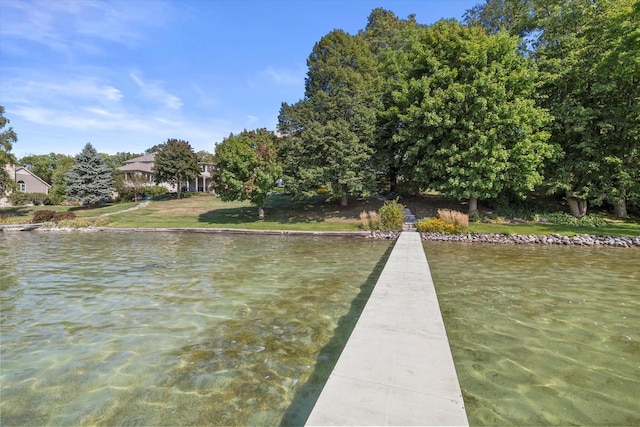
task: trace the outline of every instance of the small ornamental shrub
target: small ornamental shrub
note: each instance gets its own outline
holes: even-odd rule
[[[469,224],[469,219],[468,215],[461,212],[455,210],[443,209],[439,209],[437,212],[440,219],[447,223],[452,224],[459,226],[463,230],[468,230]]]
[[[404,206],[396,201],[398,200],[394,200],[390,202],[385,202],[383,206],[379,210],[381,228],[384,230],[397,230],[402,229],[404,221]]]
[[[36,210],[33,215],[32,223],[42,223],[51,221],[56,222],[67,220],[72,220],[76,218],[76,214],[73,212],[58,212],[50,210]]]
[[[52,220],[56,222],[68,220],[72,220],[76,218],[76,214],[73,212],[68,211],[66,212],[56,212],[53,217]]]
[[[33,217],[31,222],[34,223],[40,223],[52,221],[56,212],[51,210],[38,210],[34,212]]]
[[[430,219],[422,220],[418,221],[417,226],[417,232],[431,232],[447,234],[461,234],[463,230],[459,225],[457,225],[443,221],[443,220],[438,218],[436,219]]]
[[[380,229],[380,218],[377,212],[373,211],[362,211],[359,216],[362,228],[366,230],[372,231],[376,231]]]

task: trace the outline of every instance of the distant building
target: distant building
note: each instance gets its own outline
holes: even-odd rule
[[[48,194],[51,185],[46,182],[29,170],[21,166],[17,167],[10,165],[6,165],[4,168],[11,178],[16,183],[17,187],[15,190],[26,193],[41,193]],[[0,206],[6,206],[10,204],[7,199],[6,195],[0,195]]]
[[[154,185],[154,175],[153,170],[155,158],[155,153],[151,153],[143,156],[138,157],[125,161],[125,165],[118,169],[124,173],[125,182],[133,176],[136,175],[142,176],[149,180],[149,185]],[[201,173],[199,177],[185,185],[187,191],[196,192],[204,192],[208,191],[212,181],[212,175],[214,166],[212,164],[199,162],[201,169]],[[176,185],[164,182],[159,184],[172,192],[177,192]]]

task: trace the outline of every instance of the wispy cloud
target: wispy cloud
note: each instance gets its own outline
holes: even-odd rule
[[[129,74],[131,78],[141,90],[143,96],[149,99],[160,103],[168,108],[176,110],[181,108],[183,104],[180,98],[174,95],[169,93],[162,88],[162,82],[156,81],[144,81],[137,73],[133,72]]]
[[[3,0],[0,18],[0,37],[24,40],[43,45],[58,53],[69,55],[76,53],[100,54],[106,52],[106,47],[101,44],[106,41],[130,47],[136,46],[145,39],[145,31],[150,28],[164,25],[172,18],[171,4],[163,2],[131,1],[109,2],[99,0],[91,1],[61,0],[52,1],[48,0]]]
[[[297,70],[285,69],[277,69],[270,66],[264,72],[271,80],[278,84],[287,85],[299,85],[304,84],[305,74],[304,69]]]

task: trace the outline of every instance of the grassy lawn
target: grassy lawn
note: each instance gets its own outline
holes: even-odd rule
[[[172,199],[153,201],[146,206],[126,211],[141,204],[135,202],[105,205],[97,208],[86,208],[62,206],[14,207],[0,208],[0,223],[28,223],[36,210],[74,211],[78,218],[96,218],[108,214],[108,227],[127,228],[233,228],[264,230],[354,231],[361,231],[359,215],[362,211],[378,210],[383,203],[377,199],[350,199],[348,207],[341,207],[338,201],[327,202],[320,198],[293,203],[287,196],[276,194],[269,199],[265,208],[265,221],[258,221],[257,208],[246,202],[224,202],[210,194],[195,194],[191,197],[180,200]],[[470,224],[470,232],[508,234],[563,234],[570,235],[581,234],[623,236],[640,236],[640,221],[609,220],[609,225],[603,228],[567,226],[544,223],[514,223],[498,222],[492,223],[474,222]],[[424,195],[399,200],[420,218],[435,216],[437,209],[446,208],[466,211],[466,207],[459,202],[434,195]]]

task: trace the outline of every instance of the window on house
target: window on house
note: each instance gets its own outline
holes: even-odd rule
[[[18,190],[22,192],[26,192],[26,185],[24,181],[18,181]]]

